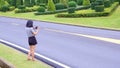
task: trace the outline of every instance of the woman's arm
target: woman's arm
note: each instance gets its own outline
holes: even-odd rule
[[[37,28],[36,31],[32,31],[33,34],[36,35],[38,34],[39,30],[39,28]]]

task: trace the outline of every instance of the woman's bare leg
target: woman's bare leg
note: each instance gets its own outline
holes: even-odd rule
[[[31,51],[32,55],[32,60],[35,61],[34,55],[35,49],[35,45],[33,45],[32,48],[32,53]]]
[[[30,60],[30,56],[32,53],[32,46],[30,46],[30,51],[28,53],[28,60]]]

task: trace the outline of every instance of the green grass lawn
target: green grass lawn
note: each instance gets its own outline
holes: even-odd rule
[[[0,44],[0,57],[4,59],[15,66],[17,68],[53,68],[44,63],[37,60],[33,62],[34,61],[27,61],[27,55],[24,54],[14,49],[9,47],[2,44]]]
[[[0,16],[4,16],[13,17],[20,18],[31,19],[35,20],[46,21],[60,23],[68,24],[79,25],[93,27],[104,28],[113,29],[120,30],[120,5],[113,14],[107,17],[95,17],[81,18],[56,18],[54,15],[56,14],[48,15],[42,15],[36,16],[32,13],[34,12],[28,13],[23,13],[15,14],[12,10],[12,12],[3,13],[5,12],[0,12]],[[84,9],[83,11],[85,11]]]

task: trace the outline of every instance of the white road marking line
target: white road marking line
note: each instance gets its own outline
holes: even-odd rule
[[[11,23],[13,25],[17,25],[15,26],[21,25],[16,23]]]
[[[45,28],[45,30],[56,32],[61,33],[72,35],[85,37],[94,39],[103,41],[110,42],[116,44],[120,44],[120,40],[119,39],[115,39],[102,37],[89,35],[81,34],[77,33],[67,32],[61,30],[57,30],[53,29]]]
[[[61,67],[66,68],[72,68],[68,66],[59,62],[49,58],[37,53],[35,53],[35,55],[43,58],[49,61],[61,66]],[[29,50],[19,46],[9,42],[4,40],[0,39],[0,41],[8,44],[18,48],[23,50],[29,52]]]

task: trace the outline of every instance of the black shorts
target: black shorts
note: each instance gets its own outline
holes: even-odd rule
[[[28,38],[28,42],[30,46],[32,45],[36,45],[37,44],[37,40],[36,40],[35,36],[30,37]]]

